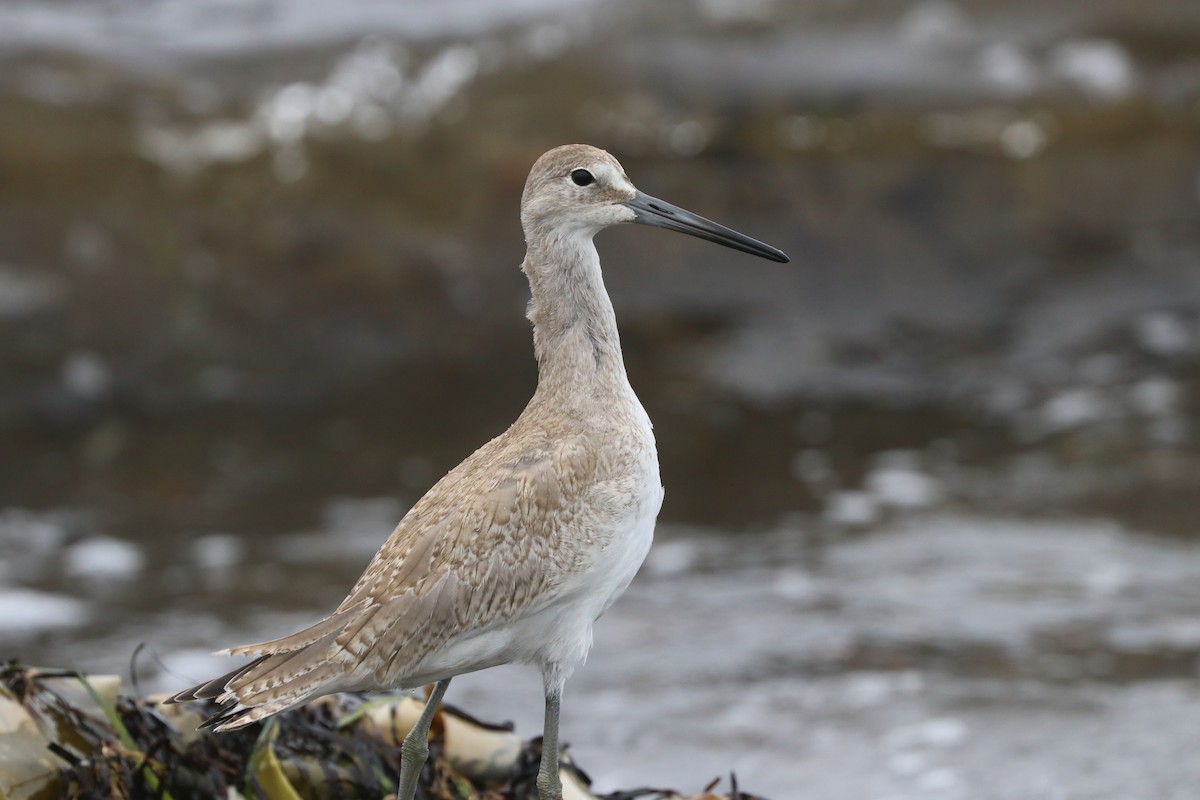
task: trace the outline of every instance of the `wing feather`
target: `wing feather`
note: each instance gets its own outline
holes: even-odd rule
[[[414,506],[389,537],[333,615],[297,633],[266,642],[231,648],[224,653],[254,656],[257,661],[172,698],[178,700],[215,696],[228,707],[211,721],[219,730],[239,727],[313,697],[352,685],[403,686],[424,659],[454,638],[506,622],[554,601],[560,586],[556,577],[582,569],[583,557],[561,533],[579,514],[580,488],[596,480],[597,463],[583,443],[563,434],[516,437],[510,429],[451,471]]]

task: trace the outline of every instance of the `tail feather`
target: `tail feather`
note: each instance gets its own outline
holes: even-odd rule
[[[253,669],[267,659],[267,656],[263,656],[253,661],[240,666],[222,676],[197,685],[178,693],[163,701],[166,704],[175,704],[199,700],[214,699],[226,691],[226,687],[240,676]]]
[[[272,691],[250,698],[245,697],[236,690],[229,690],[221,711],[202,724],[200,728],[210,728],[218,732],[240,728],[303,703],[315,697],[330,693],[343,673],[341,665],[327,663],[307,674],[307,680],[281,684]]]
[[[265,657],[231,680],[222,694],[237,698],[242,703],[249,706],[254,705],[280,691],[287,691],[293,687],[306,685],[314,681],[325,666],[337,666],[340,672],[345,659],[336,659],[336,649],[331,647],[333,641],[331,637],[299,650]]]
[[[216,700],[220,710],[199,726],[201,730],[227,731],[242,727],[323,694],[338,690],[331,688],[343,674],[343,665],[335,663],[320,663],[324,653],[306,653],[301,652],[264,656],[221,677],[179,693],[163,701],[170,704],[199,700]],[[290,673],[280,677],[274,674],[277,666],[291,661],[298,655],[306,655],[313,666],[299,674]],[[246,681],[254,679],[259,681],[258,687]]]
[[[172,696],[164,702],[173,703],[212,699],[221,707],[217,714],[203,723],[200,728],[221,731],[239,728],[318,696],[340,690],[343,677],[355,661],[343,643],[361,629],[377,610],[359,605],[341,612],[303,631],[269,642],[229,649],[227,653],[257,655],[255,659],[218,678],[205,682]]]
[[[307,647],[332,634],[337,634],[345,628],[352,617],[366,610],[369,603],[364,602],[335,613],[315,624],[292,634],[272,640],[229,648],[217,652],[216,655],[245,656],[260,657],[296,651]]]
[[[239,704],[234,704],[227,708],[223,708],[198,726],[198,730],[208,730],[212,729],[223,730],[241,727],[249,722],[238,724],[250,710]],[[225,728],[226,723],[231,724],[232,728]]]

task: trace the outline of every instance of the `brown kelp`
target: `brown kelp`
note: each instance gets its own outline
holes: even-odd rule
[[[152,800],[223,797],[274,800],[335,800],[385,797],[394,790],[399,768],[399,743],[423,709],[423,702],[404,693],[373,696],[351,693],[328,696],[237,732],[214,734],[196,728],[215,708],[210,702],[164,707],[156,697],[137,698],[121,694],[119,677],[25,666],[12,662],[0,669],[0,800],[49,800],[53,798]],[[541,753],[541,738],[522,740],[510,726],[485,723],[451,706],[443,706],[431,729],[430,758],[420,777],[418,797],[428,800],[536,800],[535,780]],[[696,795],[686,796],[670,790],[644,788],[596,796],[590,790],[591,779],[565,755],[562,772],[566,800],[757,800],[733,786],[728,794],[713,794],[715,782]]]

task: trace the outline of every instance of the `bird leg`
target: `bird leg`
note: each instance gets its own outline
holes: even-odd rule
[[[420,772],[428,757],[428,735],[433,718],[450,683],[450,677],[436,683],[417,722],[405,737],[401,747],[401,768],[396,796],[397,800],[413,800]]]
[[[547,689],[545,700],[545,720],[539,771],[536,782],[540,800],[562,800],[563,794],[559,771],[560,753],[558,737],[561,694],[561,687]]]

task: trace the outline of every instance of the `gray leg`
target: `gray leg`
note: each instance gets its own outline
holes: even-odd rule
[[[559,771],[560,754],[558,737],[559,729],[559,717],[561,697],[561,688],[547,689],[545,700],[545,718],[541,758],[538,776],[536,780],[540,800],[563,800],[562,787]]]
[[[402,756],[399,783],[396,796],[398,800],[412,800],[415,794],[418,778],[428,756],[428,737],[432,720],[440,704],[450,682],[448,678],[436,683],[423,711],[418,721],[403,740],[401,751]]]

